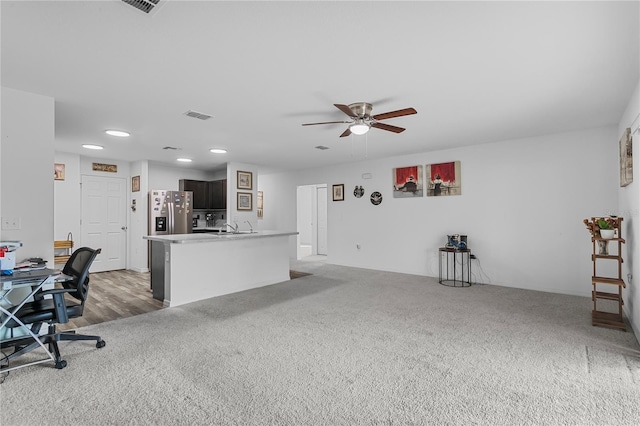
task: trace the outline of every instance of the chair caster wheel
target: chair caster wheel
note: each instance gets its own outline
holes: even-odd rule
[[[105,346],[106,344],[107,343],[103,340],[96,342],[96,348],[101,348]]]
[[[66,367],[67,366],[67,362],[64,360],[60,360],[62,361],[56,362],[55,367],[57,369],[62,369]]]

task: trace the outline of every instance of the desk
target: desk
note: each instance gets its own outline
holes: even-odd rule
[[[470,249],[458,249],[451,247],[441,247],[439,250],[440,257],[439,266],[439,283],[443,285],[454,287],[467,287],[471,285],[470,276],[471,271],[470,254]]]
[[[11,320],[17,322],[28,335],[1,340],[2,347],[15,340],[19,340],[32,339],[44,349],[48,358],[38,360],[33,362],[12,367],[1,368],[0,373],[6,372],[15,369],[28,366],[50,361],[55,361],[55,357],[42,342],[40,338],[32,332],[30,328],[19,320],[16,316],[17,311],[46,284],[53,284],[56,276],[59,276],[59,271],[50,269],[43,269],[20,272],[16,272],[12,275],[0,277],[1,288],[0,289],[0,300],[4,300],[8,304],[4,306],[0,305],[1,321],[0,330],[4,329],[7,323]],[[7,298],[8,294],[12,291],[19,288],[31,288],[31,292],[27,295],[16,305],[12,305]]]

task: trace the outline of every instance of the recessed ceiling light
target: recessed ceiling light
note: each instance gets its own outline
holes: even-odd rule
[[[186,158],[178,158],[177,161],[182,162],[192,162],[192,159]]]
[[[117,130],[106,130],[105,132],[110,135],[112,136],[121,137],[129,137],[130,135],[130,133],[125,131]]]
[[[82,147],[88,149],[98,150],[102,150],[103,148],[102,146],[89,144],[83,144]]]
[[[211,151],[209,152],[217,154],[222,154],[227,153],[227,150],[225,149],[217,148],[213,148],[209,150]]]

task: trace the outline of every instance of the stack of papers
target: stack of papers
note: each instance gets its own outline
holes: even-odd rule
[[[31,260],[26,260],[24,261],[19,263],[15,265],[14,270],[23,271],[38,270],[47,268],[46,267],[46,261],[37,262],[29,261]]]

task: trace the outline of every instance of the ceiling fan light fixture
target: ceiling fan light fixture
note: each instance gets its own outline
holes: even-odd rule
[[[363,135],[367,133],[370,129],[370,125],[363,123],[365,122],[358,122],[352,125],[349,128],[351,132],[352,133],[356,135]]]

